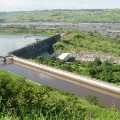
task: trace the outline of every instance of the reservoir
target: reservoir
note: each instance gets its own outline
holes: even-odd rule
[[[6,70],[22,76],[29,79],[34,82],[45,85],[55,88],[72,93],[79,97],[83,97],[87,94],[98,96],[97,97],[100,103],[107,107],[115,106],[119,111],[120,109],[120,99],[115,98],[107,95],[105,94],[100,93],[81,86],[76,85],[63,80],[58,79],[44,74],[40,73],[30,69],[23,66],[18,65],[13,63],[7,63],[5,64],[1,62],[0,67],[0,69]],[[36,36],[32,35],[28,36],[24,35],[0,35],[0,56],[7,55],[7,53],[19,48],[20,48],[33,42],[36,42]],[[39,36],[40,39],[45,39],[45,36]]]
[[[8,53],[15,50],[23,47],[27,45],[37,41],[36,39],[38,39],[42,40],[48,37],[44,36],[34,35],[1,35],[0,33],[0,56],[4,56],[8,54],[6,53]]]

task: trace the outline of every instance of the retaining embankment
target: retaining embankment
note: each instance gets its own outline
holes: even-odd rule
[[[15,56],[13,58],[13,62],[17,64],[19,64],[30,69],[32,69],[36,71],[38,71],[42,73],[44,73],[51,76],[64,80],[65,80],[74,84],[88,88],[101,93],[109,95],[113,97],[118,98],[120,99],[120,87],[118,86],[113,85],[108,83],[103,82],[90,78],[84,77],[80,75],[78,75],[68,72],[54,68],[41,64],[40,64],[26,60],[27,59],[23,59]]]

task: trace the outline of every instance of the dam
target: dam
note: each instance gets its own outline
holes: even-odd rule
[[[113,105],[118,109],[120,110],[120,106],[119,101],[120,103],[120,97],[119,99],[120,94],[119,92],[120,88],[115,86],[112,87],[109,85],[106,87],[111,88],[109,87],[113,88],[115,87],[115,91],[114,89],[112,93],[112,89],[108,89],[104,90],[103,88],[107,85],[103,86],[102,82],[101,85],[102,86],[97,87],[94,85],[92,86],[88,83],[83,82],[85,81],[79,82],[78,80],[71,72],[67,77],[66,75],[69,74],[63,71],[63,72],[60,72],[55,69],[55,71],[51,71],[55,68],[49,68],[49,70],[46,66],[40,65],[32,66],[37,63],[32,63],[29,61],[25,59],[31,57],[29,56],[30,54],[28,56],[24,55],[22,57],[24,58],[20,58],[20,57],[16,55],[22,55],[18,52],[24,50],[26,50],[24,52],[30,47],[30,48],[34,48],[33,45],[34,47],[36,43],[32,43],[33,46],[29,45],[28,44],[28,48],[25,47],[25,49],[23,48],[18,50],[13,51],[13,56],[11,51],[8,55],[12,55],[13,59],[13,64],[0,65],[0,69],[6,70],[22,76],[31,80],[37,83],[47,85],[56,88],[69,92],[73,93],[78,96],[80,97],[84,97],[87,94],[93,95],[97,96],[99,102],[107,107],[113,106]],[[51,46],[47,46],[46,44],[47,47],[43,49],[47,52],[47,50],[51,48]],[[44,52],[42,51],[38,53],[40,54]],[[34,56],[36,54],[32,54],[34,58]],[[72,80],[71,77],[71,76],[73,76]],[[59,40],[59,36],[58,34],[58,38]],[[59,76],[58,74],[59,72],[60,74]],[[32,52],[32,49],[28,49],[31,50]],[[65,73],[65,75],[64,77],[64,73]],[[40,48],[39,46],[38,48]],[[39,68],[40,67],[42,68]],[[57,75],[56,73],[57,72]]]
[[[14,55],[22,58],[29,59],[36,57],[46,52],[47,53],[51,53],[52,51],[52,46],[56,41],[57,43],[57,41],[61,36],[62,35],[58,34],[57,35],[50,37],[41,41],[41,40],[26,46],[22,48],[21,48],[9,53],[9,55]]]

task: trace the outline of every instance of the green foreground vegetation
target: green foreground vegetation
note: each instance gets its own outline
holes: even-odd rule
[[[0,12],[0,21],[1,23],[8,22],[30,22],[47,21],[52,21],[73,22],[105,22],[120,23],[120,9],[108,9],[110,10],[104,9],[93,9],[89,10],[46,10],[40,11],[18,12]]]
[[[7,72],[0,70],[0,98],[0,105],[1,103],[0,112],[0,120],[86,120],[90,119],[97,120],[119,120],[120,118],[120,112],[119,112],[113,108],[109,109],[100,106],[95,97],[91,97],[90,95],[87,95],[85,100],[80,99],[71,94],[63,92],[59,90],[44,86],[33,83],[26,79],[8,72]]]

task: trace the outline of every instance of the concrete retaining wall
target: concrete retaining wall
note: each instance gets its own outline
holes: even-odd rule
[[[47,74],[51,76],[65,80],[71,82],[71,83],[79,85],[93,90],[98,92],[112,96],[120,99],[120,87],[113,85],[108,83],[102,82],[101,81],[90,78],[85,77],[78,75],[68,72],[54,68],[44,65],[36,63],[23,59],[19,58],[15,56],[13,58],[13,62],[14,62],[21,65],[34,70],[37,71],[41,72],[45,74]]]

